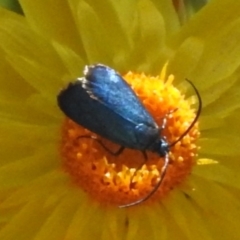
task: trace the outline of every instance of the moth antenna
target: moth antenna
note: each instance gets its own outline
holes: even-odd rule
[[[199,92],[195,86],[190,80],[186,79],[185,79],[193,88],[194,89],[198,99],[199,105],[198,110],[194,119],[190,125],[185,131],[179,138],[169,145],[169,147],[172,147],[173,146],[178,142],[182,140],[185,135],[186,137],[186,135],[191,129],[195,124],[197,121],[201,113],[202,107],[202,100]]]
[[[120,208],[124,208],[133,206],[137,205],[146,201],[150,198],[152,197],[152,196],[158,189],[162,183],[166,174],[167,169],[169,162],[169,154],[167,153],[164,159],[164,164],[161,170],[161,176],[158,182],[151,191],[148,195],[143,198],[141,198],[141,199],[131,203],[123,205],[117,206]]]

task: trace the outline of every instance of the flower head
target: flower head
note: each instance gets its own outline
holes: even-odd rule
[[[70,173],[76,183],[96,199],[105,204],[109,203],[124,206],[131,206],[149,199],[157,191],[154,196],[158,201],[185,178],[190,172],[195,161],[197,149],[195,142],[200,135],[196,123],[201,110],[201,100],[199,95],[199,108],[195,117],[191,107],[192,101],[188,102],[172,84],[173,76],[165,80],[165,68],[160,77],[150,77],[143,74],[134,74],[130,72],[124,77],[130,85],[125,84],[123,79],[113,70],[103,65],[98,64],[86,68],[86,76],[69,85],[66,90],[62,91],[58,97],[59,105],[71,120],[65,120],[63,127],[63,140],[61,146],[61,150],[66,171]],[[134,90],[149,110],[149,114],[144,108],[130,88]],[[111,150],[117,147],[107,142],[105,138],[121,145],[119,150]],[[147,154],[147,149],[155,154]],[[151,115],[156,117],[156,122],[152,119]],[[164,116],[160,120],[159,116]],[[125,148],[129,149],[122,152]],[[92,133],[87,130],[92,130]]]

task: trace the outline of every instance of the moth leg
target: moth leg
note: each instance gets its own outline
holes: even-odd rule
[[[124,151],[125,147],[121,146],[120,146],[118,150],[114,152],[108,148],[99,140],[98,141],[103,148],[111,154],[115,156],[118,156],[119,155]]]
[[[120,146],[118,150],[116,151],[115,152],[110,149],[104,145],[102,141],[100,140],[95,136],[88,135],[84,135],[79,137],[80,138],[90,138],[95,140],[109,153],[115,156],[117,156],[121,154],[125,148],[124,146]]]

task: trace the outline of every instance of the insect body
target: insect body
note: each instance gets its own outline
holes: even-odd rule
[[[183,138],[191,129],[196,122],[200,114],[201,108],[201,98],[195,86],[189,81],[195,90],[199,100],[199,108],[195,118],[187,130],[174,143],[170,144],[166,141],[165,137],[161,135],[161,131],[165,127],[166,121],[166,117],[163,124],[160,128],[149,113],[131,88],[117,72],[109,67],[97,63],[96,65],[86,66],[84,70],[84,77],[78,79],[74,83],[70,83],[66,89],[62,90],[58,96],[58,104],[60,108],[67,116],[78,124],[99,135],[121,146],[115,155],[120,154],[125,147],[142,151],[146,159],[146,150],[157,153],[160,157],[164,157],[164,165],[162,168],[162,173],[160,179],[152,191],[144,198],[132,203],[119,207],[126,207],[138,204],[148,199],[155,193],[162,182],[168,165],[169,159],[168,155],[170,148]]]

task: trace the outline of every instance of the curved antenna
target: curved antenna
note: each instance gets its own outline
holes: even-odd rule
[[[152,197],[152,196],[158,189],[162,183],[166,174],[167,169],[169,162],[169,156],[168,152],[167,152],[164,159],[164,164],[161,171],[161,177],[157,184],[156,184],[152,190],[148,195],[141,199],[131,203],[123,205],[120,205],[119,208],[131,207],[132,206],[137,205],[147,200]],[[198,110],[194,119],[190,125],[184,133],[175,141],[169,145],[169,148],[173,146],[182,139],[191,129],[197,121],[200,115],[202,108],[202,100],[200,94],[195,86],[190,80],[186,79],[184,79],[188,82],[189,82],[194,89],[196,94],[198,98],[199,105]]]
[[[159,181],[158,182],[151,191],[148,195],[141,199],[131,203],[123,205],[120,205],[119,208],[124,208],[129,207],[140,204],[141,203],[147,200],[152,197],[153,194],[157,191],[159,187],[162,183],[166,174],[166,172],[169,162],[169,155],[167,152],[164,159],[164,164],[161,170],[161,176]]]
[[[179,138],[169,145],[169,147],[170,147],[174,146],[177,142],[181,141],[183,138],[191,129],[195,124],[197,121],[200,115],[202,108],[202,100],[199,92],[195,86],[190,80],[186,79],[185,79],[193,88],[194,89],[196,94],[198,98],[199,105],[198,110],[194,119],[190,125],[187,129]]]

